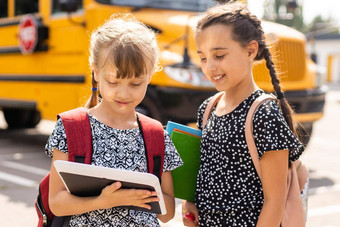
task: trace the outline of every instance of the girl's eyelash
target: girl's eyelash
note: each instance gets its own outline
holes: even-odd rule
[[[222,58],[226,55],[216,55],[215,57],[218,59],[224,59]],[[205,58],[200,58],[200,61],[204,61],[207,59]]]
[[[142,84],[140,83],[136,84],[132,84],[132,86],[140,86]]]

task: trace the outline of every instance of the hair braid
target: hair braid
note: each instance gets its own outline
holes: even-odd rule
[[[247,7],[240,3],[227,3],[210,8],[198,22],[195,31],[196,35],[209,26],[216,24],[221,24],[232,27],[232,39],[240,43],[241,46],[246,47],[254,39],[258,44],[258,52],[254,60],[259,60],[266,59],[266,67],[268,68],[273,86],[278,99],[278,103],[280,107],[284,117],[292,131],[296,134],[295,126],[292,118],[293,112],[285,97],[281,89],[279,80],[273,63],[271,54],[266,44],[264,31],[261,24],[261,20],[259,19],[247,9]]]
[[[290,128],[293,132],[293,133],[297,135],[295,125],[293,121],[293,111],[284,95],[283,91],[282,91],[280,86],[280,82],[277,76],[273,61],[272,62],[272,57],[268,48],[266,47],[263,51],[264,58],[266,61],[266,67],[268,68],[271,79],[272,85],[273,83],[274,90],[278,98],[279,104],[280,107],[284,117]]]
[[[98,85],[97,81],[94,78],[94,72],[92,69],[92,91],[91,96],[87,103],[86,102],[85,107],[89,109],[97,105],[98,103],[99,96]]]

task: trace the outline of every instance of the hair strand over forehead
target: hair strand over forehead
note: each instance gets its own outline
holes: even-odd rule
[[[106,23],[93,32],[91,38],[90,55],[89,62],[100,70],[107,64],[112,64],[117,71],[117,78],[134,77],[138,77],[141,75],[151,72],[158,64],[158,47],[154,32],[143,24],[130,15],[113,15]]]
[[[89,63],[92,70],[92,95],[84,107],[91,108],[97,105],[100,100],[99,98],[98,83],[94,77],[94,69],[99,71],[106,67],[111,67],[111,69],[117,78],[129,78],[138,77],[146,74],[150,74],[158,69],[158,59],[159,51],[154,31],[150,29],[129,14],[117,14],[113,16],[96,30],[92,32],[89,51],[90,52]]]
[[[255,60],[259,60],[263,59],[263,50],[266,46],[265,42],[265,38],[263,30],[261,26],[261,21],[247,9],[245,5],[241,3],[233,2],[234,3],[219,4],[211,8],[205,12],[198,22],[195,31],[196,35],[206,28],[213,25],[220,24],[232,27],[232,36],[233,40],[239,42],[243,47],[247,46],[250,41],[255,40],[259,46],[259,50]]]
[[[213,25],[220,24],[228,26],[232,29],[231,36],[234,41],[239,42],[245,48],[251,41],[255,40],[258,44],[258,52],[255,58],[257,60],[265,59],[267,68],[276,94],[278,96],[280,107],[284,117],[292,131],[296,134],[295,125],[292,118],[293,112],[281,89],[280,82],[277,76],[277,74],[271,54],[265,42],[265,35],[259,19],[248,10],[244,4],[240,3],[232,2],[233,3],[219,4],[211,8],[204,13],[197,24],[195,32],[196,36],[206,28]]]

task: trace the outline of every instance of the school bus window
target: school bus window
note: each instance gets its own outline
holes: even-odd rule
[[[52,11],[53,14],[62,13],[63,11],[61,10],[60,3],[59,5],[60,0],[53,0]],[[83,0],[78,0],[78,10],[84,9],[83,8]]]
[[[33,13],[37,13],[39,11],[38,6],[38,0],[15,0],[15,15],[19,15]]]
[[[105,4],[118,5],[130,6],[140,8],[156,8],[174,10],[200,11],[203,11],[214,4],[214,0],[181,0],[177,1],[171,0],[141,0],[137,1],[133,0],[96,0],[97,2]]]
[[[8,1],[6,0],[0,0],[0,18],[7,17],[8,17]]]

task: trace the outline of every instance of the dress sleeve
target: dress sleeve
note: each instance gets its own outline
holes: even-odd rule
[[[183,162],[180,157],[167,131],[164,131],[165,145],[165,152],[164,159],[163,172],[171,171],[183,165]]]
[[[48,156],[52,158],[53,156],[53,150],[54,148],[59,150],[65,153],[68,153],[67,141],[66,136],[65,130],[61,119],[58,119],[53,131],[48,140],[45,147],[45,152]]]
[[[297,160],[304,151],[304,147],[294,134],[290,129],[282,114],[281,110],[275,101],[271,100],[261,105],[255,114],[253,121],[253,133],[256,146],[258,151],[259,159],[261,159],[264,153],[268,151],[281,150],[289,149],[289,160],[293,161]]]

